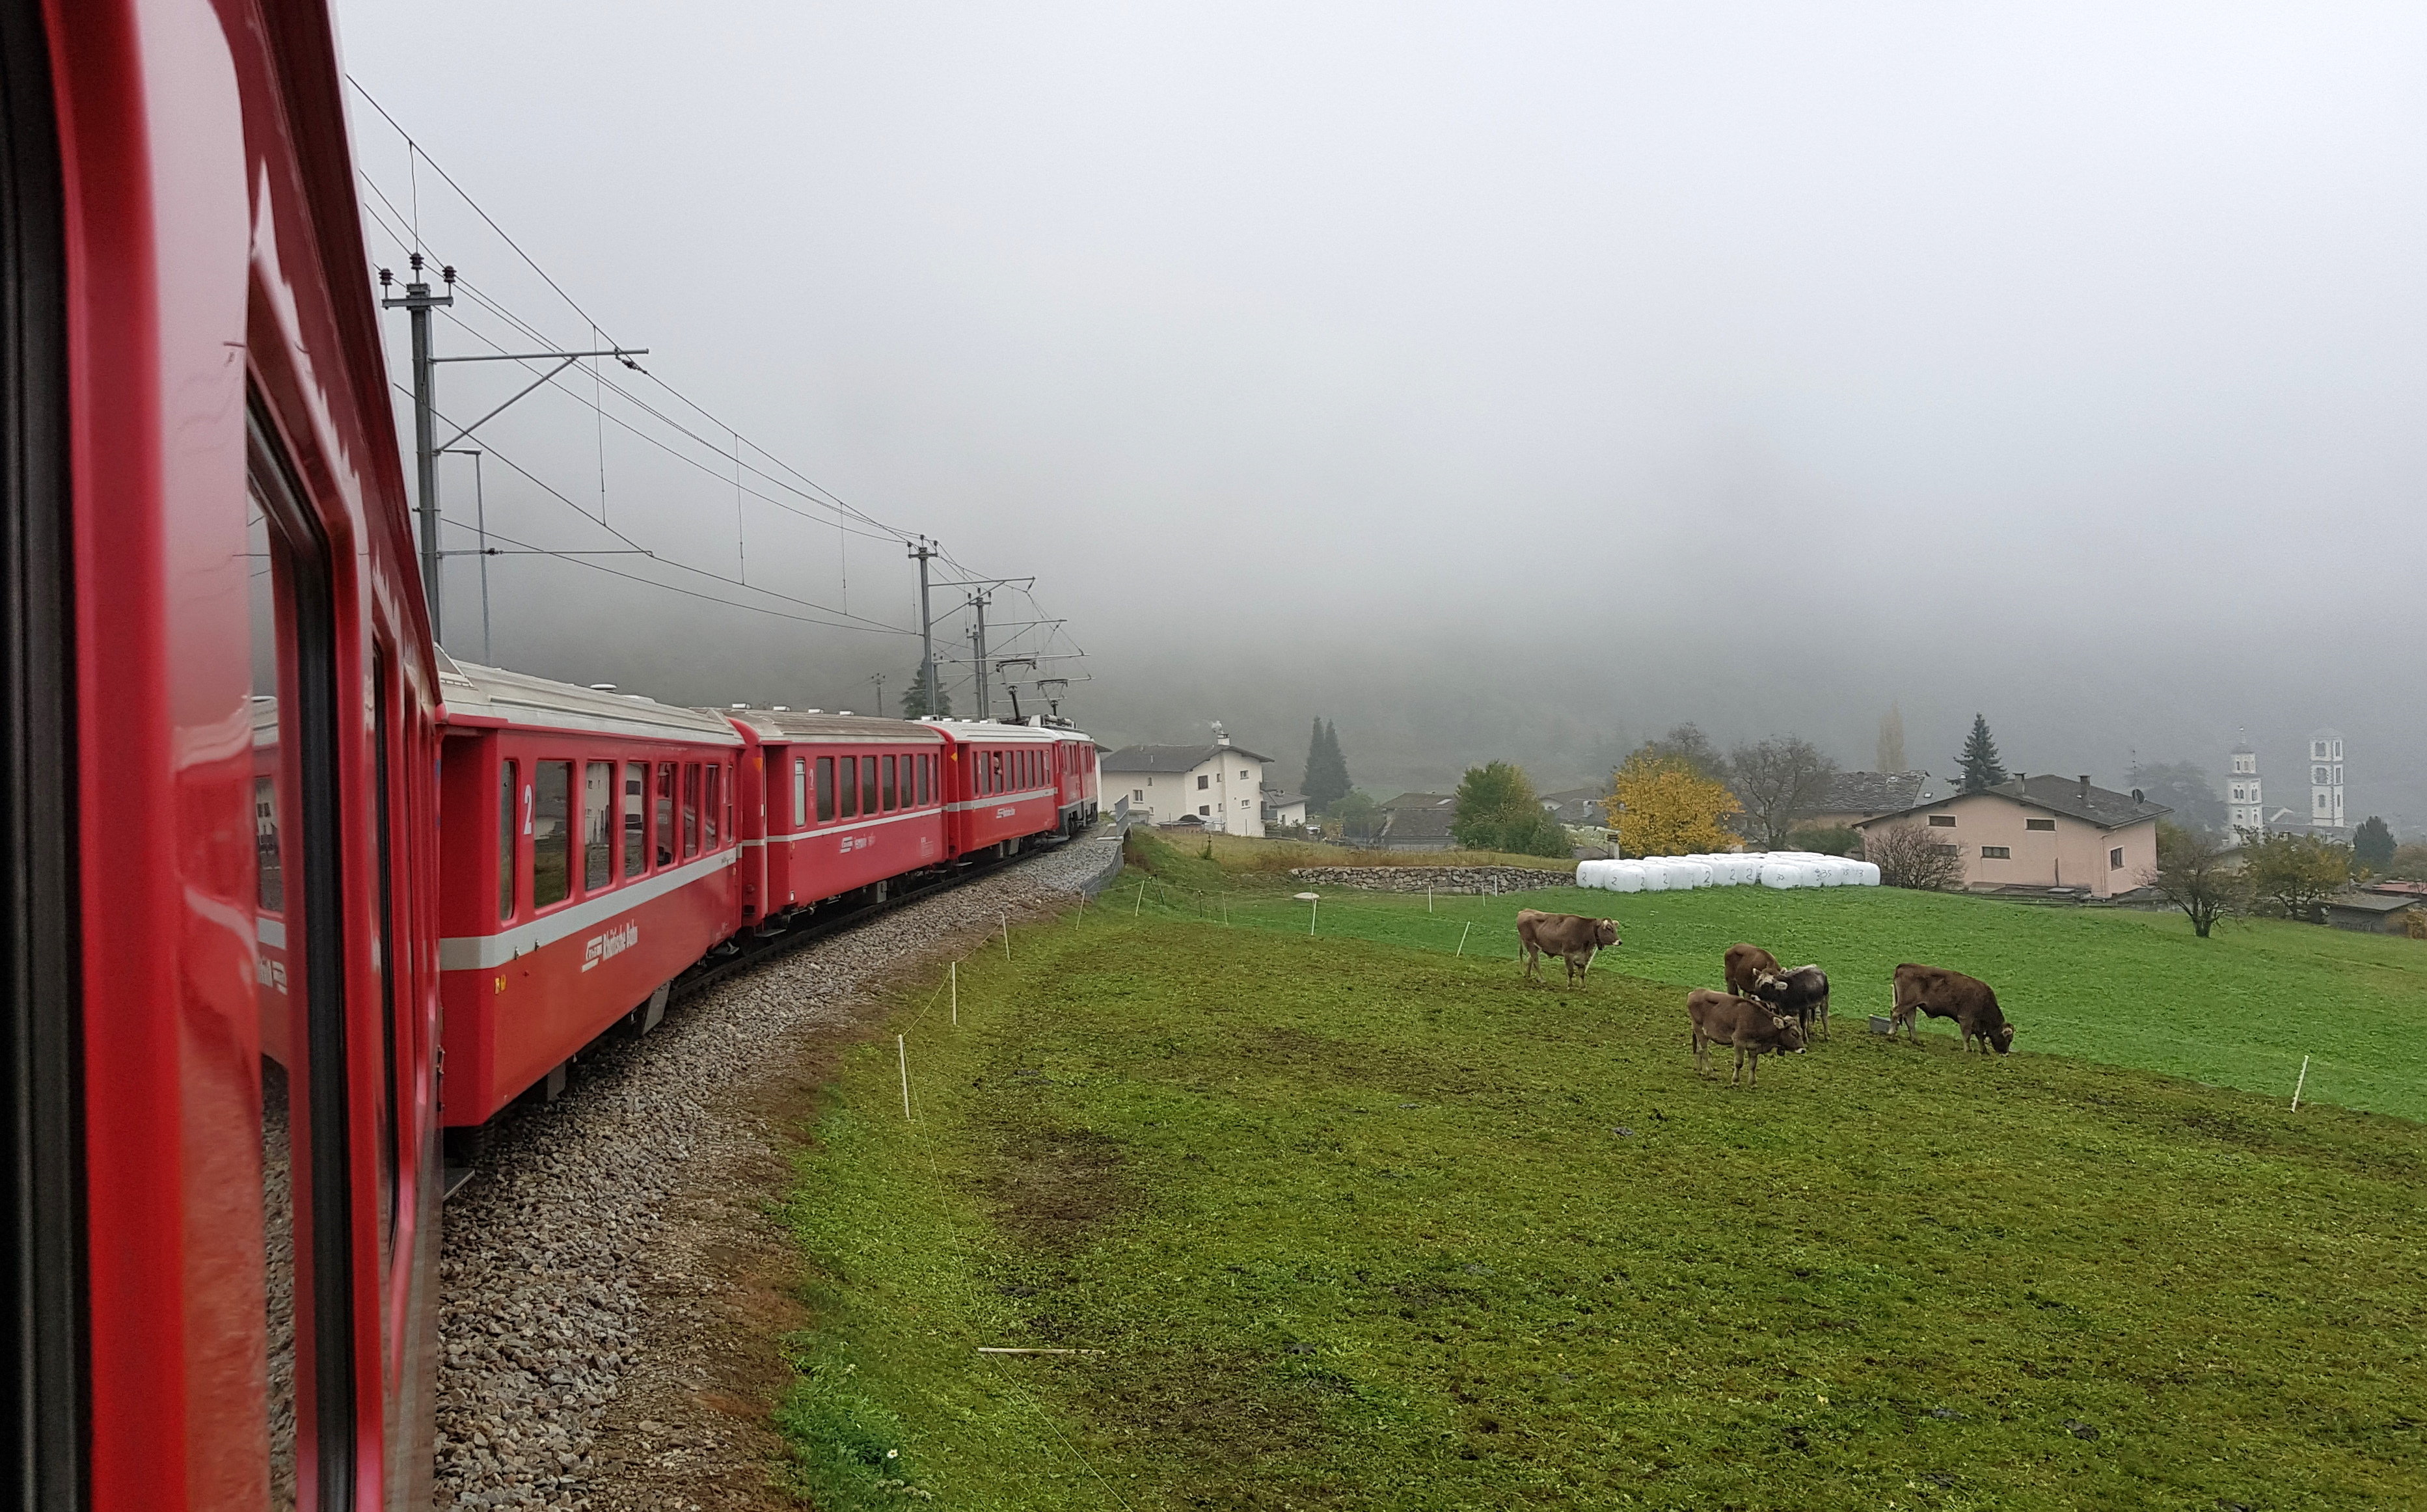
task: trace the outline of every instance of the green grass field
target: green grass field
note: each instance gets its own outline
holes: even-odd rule
[[[1318,937],[1354,937],[1430,951],[1514,959],[1514,914],[1523,906],[1618,919],[1623,944],[1593,967],[1684,986],[1720,986],[1720,955],[1738,939],[1763,944],[1789,967],[1816,961],[1830,973],[1838,1031],[1861,1034],[1867,1015],[1888,1012],[1893,967],[1905,960],[1949,967],[1991,982],[2023,1049],[2108,1061],[2289,1097],[2305,1055],[2311,1058],[2303,1097],[2427,1120],[2427,943],[2273,920],[2232,919],[2200,941],[2181,915],[2036,906],[1887,888],[1772,889],[1742,886],[1638,895],[1568,888],[1498,898],[1410,896],[1326,888],[1314,912]],[[1271,886],[1216,892],[1221,881],[1188,857],[1153,854],[1173,883],[1148,886],[1141,913],[1303,935],[1310,906]],[[1135,901],[1135,880],[1103,899],[1102,907],[1126,915]],[[1926,1030],[1955,1038],[1951,1024]]]
[[[799,1385],[781,1413],[797,1487],[823,1506],[1083,1507],[2263,1508],[2427,1506],[2426,1128],[2038,1051],[2099,1021],[2019,992],[2019,1053],[2001,1061],[1853,1033],[1767,1067],[1755,1093],[1695,1076],[1677,989],[1598,967],[1581,994],[1522,987],[1508,953],[1455,960],[1415,904],[1337,910],[1371,939],[1292,936],[1283,914],[1204,923],[1116,893],[1082,917],[1029,928],[961,967],[958,1025],[932,981],[909,986],[888,1033],[845,1054],[805,1153],[788,1220],[801,1242],[811,1327],[790,1342]],[[1735,933],[1772,939],[1783,957],[1892,963],[1907,952],[1869,934],[1931,918],[1873,894],[1744,894],[1743,912],[1686,912],[1734,891],[1620,902],[1630,969],[1686,981]],[[2189,949],[2153,919],[2046,913],[2027,921],[2081,933],[2053,955],[2129,954],[2091,927],[2130,930],[2155,952]],[[2005,950],[1995,906],[1923,898],[1947,913],[1938,938]],[[2297,981],[2299,952],[2258,933],[2221,943]],[[892,1030],[904,1033],[916,1117],[905,1121]],[[982,1356],[981,1346],[1101,1352]]]

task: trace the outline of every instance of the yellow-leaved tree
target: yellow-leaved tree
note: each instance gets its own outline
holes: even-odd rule
[[[1632,857],[1724,852],[1738,839],[1720,821],[1724,816],[1741,811],[1741,805],[1722,783],[1702,775],[1686,760],[1637,751],[1614,773],[1612,796],[1603,801],[1612,828],[1617,832],[1621,855]]]

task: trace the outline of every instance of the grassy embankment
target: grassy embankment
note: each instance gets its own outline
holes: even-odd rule
[[[1772,889],[1742,886],[1638,895],[1565,888],[1498,898],[1412,896],[1324,888],[1316,921],[1320,936],[1362,938],[1425,950],[1514,958],[1514,913],[1525,906],[1618,919],[1623,944],[1593,967],[1682,986],[1718,986],[1720,954],[1738,939],[1764,944],[1789,966],[1816,961],[1831,973],[1839,1031],[1861,1033],[1867,1014],[1887,1012],[1894,966],[1907,960],[1951,967],[1994,984],[2022,1049],[2096,1059],[2289,1097],[2305,1054],[2311,1061],[2303,1097],[2427,1120],[2427,943],[2273,920],[2228,920],[2201,941],[2179,914],[2044,907],[1885,888]],[[1141,915],[1212,919],[1233,926],[1304,934],[1311,910],[1253,863],[1226,869],[1142,834],[1132,838],[1136,876],[1168,879],[1146,889]],[[1105,900],[1117,910],[1135,902],[1134,882]],[[1954,1039],[1951,1024],[1926,1030]]]
[[[1151,897],[1024,931],[961,967],[959,1024],[922,981],[890,1028],[905,1032],[917,1119],[904,1121],[892,1036],[845,1054],[787,1214],[802,1244],[813,1327],[793,1342],[802,1379],[783,1416],[801,1485],[824,1506],[1083,1507],[2352,1507],[2427,1504],[2427,1262],[2419,1224],[2427,1129],[2031,1052],[2000,1062],[1849,1034],[1770,1068],[1753,1094],[1694,1075],[1676,991],[1598,968],[1583,995],[1523,988],[1506,954],[1489,959],[1160,916]],[[1648,944],[1726,893],[1623,901],[1634,966],[1672,957]],[[1790,942],[1863,895],[1743,895]],[[2046,1009],[2022,1013],[2026,1047],[2056,1036]],[[985,1345],[1102,1350],[1085,1355],[979,1356]],[[2000,911],[1962,900],[1918,900],[1982,919]],[[1377,933],[1425,916],[1367,914]]]

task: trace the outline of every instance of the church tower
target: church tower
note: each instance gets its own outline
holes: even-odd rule
[[[2311,788],[2312,791],[2308,821],[2312,829],[2341,830],[2344,826],[2343,739],[2339,732],[2329,727],[2313,732],[2309,741]]]
[[[2247,744],[2246,737],[2240,740],[2231,754],[2227,805],[2229,825],[2236,831],[2246,829],[2264,832],[2266,824],[2260,779],[2255,751]]]

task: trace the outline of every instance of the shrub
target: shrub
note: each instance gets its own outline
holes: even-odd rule
[[[1961,886],[1965,873],[1960,847],[1938,841],[1925,825],[1907,823],[1889,826],[1871,832],[1865,839],[1865,858],[1881,868],[1882,884],[1894,886],[1940,891]]]
[[[1795,829],[1787,836],[1787,846],[1792,849],[1839,856],[1854,856],[1864,853],[1864,840],[1860,833],[1847,825]]]

